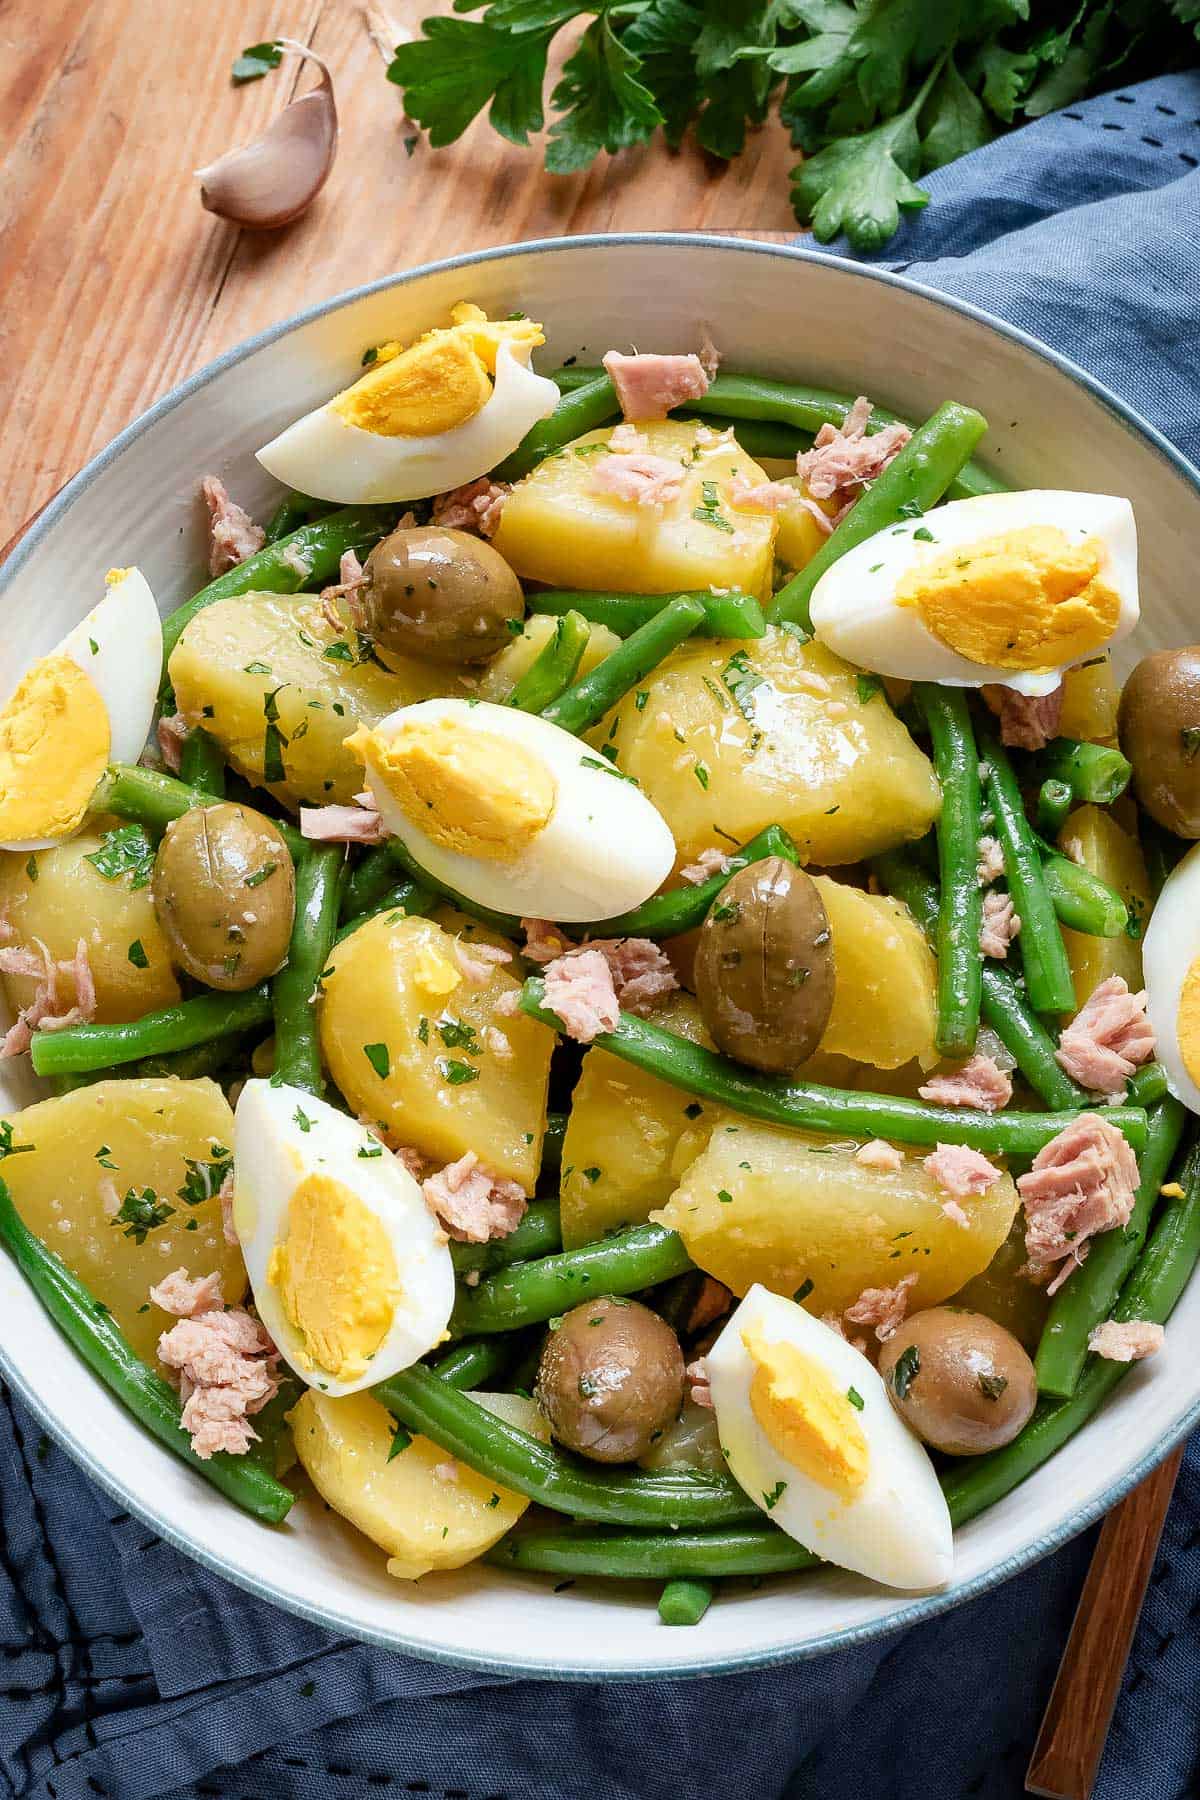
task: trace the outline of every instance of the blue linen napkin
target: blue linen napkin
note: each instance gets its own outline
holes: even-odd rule
[[[687,1800],[736,1787],[743,1800],[819,1800],[860,1793],[895,1800],[926,1793],[1003,1800],[1016,1795],[1092,1546],[1091,1533],[989,1595],[901,1637],[797,1666],[711,1681],[579,1686],[493,1678],[399,1657],[336,1638],[244,1595],[163,1544],[93,1487],[0,1388],[0,1795],[41,1800],[201,1800],[312,1800],[419,1795],[451,1800]],[[1097,99],[1028,127],[929,178],[937,202],[907,223],[882,262],[1015,321],[1093,370],[1194,457],[1200,452],[1200,375],[1194,367],[1200,236],[1200,77],[1184,74]],[[1170,1515],[1098,1787],[1099,1800],[1181,1800],[1200,1791],[1200,1447],[1193,1443]]]

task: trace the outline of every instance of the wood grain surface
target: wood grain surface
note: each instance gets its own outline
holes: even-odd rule
[[[779,239],[794,235],[786,174],[797,158],[777,124],[754,135],[746,155],[729,168],[690,148],[674,155],[659,141],[569,177],[546,177],[539,152],[511,147],[479,121],[457,146],[434,152],[414,137],[368,28],[368,7],[350,0],[55,0],[0,0],[0,372],[1,544],[84,462],[161,393],[225,349],[297,308],[388,273],[475,248],[561,233],[631,229],[705,229]],[[235,89],[228,78],[232,60],[245,44],[283,33],[314,44],[333,66],[341,126],[340,154],[329,182],[305,218],[280,233],[243,233],[202,211],[193,171],[232,145],[252,138],[310,75],[292,60],[266,79]],[[387,11],[401,33],[449,0],[392,0]]]

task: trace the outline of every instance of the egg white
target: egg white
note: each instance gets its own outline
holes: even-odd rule
[[[292,424],[257,453],[259,462],[282,483],[314,496],[343,504],[404,502],[427,497],[461,486],[487,473],[515,449],[532,426],[551,413],[561,397],[555,384],[528,366],[533,346],[503,341],[498,345],[494,389],[478,412],[453,429],[426,436],[386,436],[349,423],[328,403]]]
[[[409,1366],[441,1342],[454,1303],[454,1272],[449,1249],[415,1179],[372,1133],[342,1112],[298,1088],[254,1078],[244,1085],[235,1113],[233,1222],[244,1256],[257,1310],[281,1353],[300,1380],[334,1396],[360,1391]],[[274,1245],[286,1236],[287,1207],[295,1187],[311,1173],[325,1174],[350,1188],[383,1225],[396,1261],[399,1291],[392,1324],[362,1377],[342,1382],[326,1371],[305,1367],[296,1352],[304,1346],[284,1312],[277,1287],[267,1279]]]
[[[881,1378],[866,1357],[802,1307],[755,1284],[731,1316],[706,1359],[719,1432],[729,1471],[761,1510],[786,1533],[825,1560],[892,1587],[915,1590],[940,1587],[949,1580],[953,1564],[952,1527],[946,1502],[927,1452],[894,1411]],[[769,1342],[787,1340],[820,1363],[841,1392],[853,1388],[864,1404],[856,1415],[868,1442],[869,1462],[866,1481],[849,1500],[803,1475],[776,1450],[751,1411],[750,1386],[756,1368],[741,1338],[751,1328]],[[772,1506],[765,1501],[784,1484]]]
[[[108,715],[110,734],[110,761],[136,763],[145,745],[154,715],[162,665],[163,642],[160,617],[151,588],[137,567],[124,571],[120,579],[107,586],[102,599],[49,654],[68,656],[94,684]],[[64,839],[44,837],[0,844],[5,850],[26,851],[46,849]],[[46,754],[53,756],[53,745],[46,745]]]
[[[1177,1018],[1182,987],[1190,965],[1200,954],[1200,843],[1187,853],[1168,876],[1157,899],[1142,941],[1143,976],[1147,998],[1147,1014],[1156,1037],[1156,1056],[1166,1070],[1169,1089],[1176,1099],[1195,1113],[1200,1113],[1200,1089],[1187,1072],[1178,1041]]]
[[[1047,694],[1059,684],[1063,666],[1036,672],[997,669],[972,661],[945,644],[928,629],[915,608],[895,606],[894,595],[900,580],[923,562],[938,559],[949,549],[1035,525],[1059,527],[1073,545],[1093,536],[1103,541],[1109,559],[1103,573],[1120,598],[1118,623],[1107,644],[1116,644],[1133,630],[1139,616],[1136,526],[1131,502],[1122,497],[1054,490],[1030,490],[990,494],[947,503],[920,517],[887,527],[848,551],[819,578],[812,595],[810,611],[815,636],[847,660],[879,674],[955,686],[1004,685],[1030,697]],[[920,529],[933,533],[934,543],[914,537]]]
[[[509,863],[476,857],[438,846],[396,803],[367,753],[366,782],[386,829],[400,839],[416,861],[434,877],[475,902],[501,911],[567,923],[606,919],[636,907],[657,890],[674,866],[675,846],[670,829],[650,800],[583,742],[549,720],[502,705],[449,698],[424,701],[390,714],[375,730],[385,740],[409,719],[446,720],[505,738],[535,754],[554,778],[557,799],[549,823],[530,845]]]

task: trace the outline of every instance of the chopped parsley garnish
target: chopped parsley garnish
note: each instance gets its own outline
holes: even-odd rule
[[[883,692],[883,682],[877,674],[860,674],[856,676],[857,696],[860,704],[866,705],[878,694]]]
[[[264,747],[264,779],[268,784],[282,782],[287,778],[282,753],[289,740],[280,729],[278,723],[279,715],[276,695],[283,690],[282,686],[264,695],[263,710],[265,720]]]
[[[916,529],[912,534],[913,539],[928,542],[936,542],[934,535],[927,527],[923,526]]]
[[[100,848],[84,858],[107,880],[116,880],[128,874],[130,891],[146,887],[150,881],[156,853],[141,825],[128,824],[107,832],[103,837]]]
[[[210,1145],[210,1160],[189,1158],[184,1158],[186,1172],[183,1184],[177,1191],[177,1197],[190,1207],[202,1204],[218,1192],[234,1168],[231,1152],[222,1144],[214,1143]]]
[[[27,876],[30,881],[36,883],[39,878],[39,871],[35,855],[31,854],[28,858],[25,865],[25,871]]]
[[[327,646],[323,653],[324,659],[352,664],[355,660],[353,652],[345,639],[336,639]]]
[[[702,763],[697,762],[694,766],[693,771],[695,777],[702,789],[707,790],[709,785],[709,772],[706,766]]]
[[[387,1079],[390,1072],[390,1053],[385,1042],[363,1045],[364,1053],[377,1075],[382,1079]]]
[[[857,1410],[863,1411],[865,1403],[862,1396],[855,1387],[852,1386],[847,1389],[847,1398],[850,1404]]]
[[[405,1426],[398,1424],[393,1435],[387,1459],[388,1463],[412,1444],[412,1436]]]
[[[903,1400],[907,1397],[912,1383],[920,1370],[921,1364],[919,1348],[916,1344],[910,1344],[899,1356],[891,1374],[891,1384],[898,1399]]]
[[[1007,1378],[1001,1375],[980,1373],[977,1378],[979,1390],[985,1399],[994,1402],[1000,1398],[1009,1384]]]
[[[160,1199],[152,1188],[146,1187],[140,1192],[132,1187],[124,1197],[111,1223],[124,1226],[123,1235],[134,1240],[139,1246],[144,1243],[150,1231],[161,1227],[177,1210],[168,1202]]]
[[[437,1064],[439,1072],[450,1085],[461,1085],[478,1080],[480,1072],[478,1068],[455,1059],[439,1058]]]
[[[581,758],[581,767],[601,771],[616,778],[636,786],[640,785],[637,779],[617,769],[609,762],[601,758],[594,758],[585,756]]]
[[[270,666],[261,661],[253,661],[245,666],[243,672],[254,675],[269,675],[273,672]]]
[[[814,1284],[811,1278],[805,1278],[801,1285],[793,1294],[793,1300],[798,1304],[803,1302],[813,1291]]]
[[[702,1105],[698,1102],[691,1102],[685,1106],[683,1110],[686,1117],[690,1119],[694,1119],[700,1116],[704,1110]]]
[[[718,1191],[717,1197],[720,1204],[725,1205],[732,1204],[733,1200],[732,1194],[723,1188]]]
[[[736,651],[729,659],[721,673],[721,679],[738,709],[748,721],[754,722],[754,709],[751,698],[755,690],[764,683],[765,677],[752,667],[745,651]]]
[[[421,1016],[418,1026],[417,1033],[417,1037],[422,1044],[428,1044],[429,1040],[429,1019],[425,1016]]]
[[[293,1121],[303,1133],[307,1134],[312,1130],[313,1121],[303,1110],[300,1106],[297,1106],[293,1115]]]
[[[723,902],[719,900],[712,909],[711,916],[714,921],[721,922],[736,922],[740,917],[741,908],[738,902],[734,901]]]
[[[35,1146],[31,1144],[19,1145],[13,1145],[13,1126],[11,1121],[3,1119],[0,1123],[0,1161],[8,1156],[22,1153],[33,1150]],[[96,1153],[98,1159],[107,1153],[107,1147],[102,1146],[101,1151]],[[103,1166],[111,1167],[116,1165],[104,1164]]]
[[[600,1167],[596,1166],[592,1166],[582,1170],[582,1173],[589,1182],[594,1184],[600,1178],[602,1171]]]
[[[383,1154],[383,1145],[372,1137],[367,1143],[359,1148],[356,1153],[357,1157],[361,1159],[373,1159],[380,1158]]]
[[[483,1048],[478,1041],[476,1028],[460,1020],[448,1018],[437,1023],[438,1034],[446,1048],[458,1048],[464,1050],[468,1055],[477,1056],[483,1054]]]
[[[717,484],[713,481],[704,481],[700,484],[704,503],[692,511],[693,519],[707,524],[732,536],[735,527],[720,511],[720,498]]]
[[[901,503],[897,509],[898,516],[904,518],[923,518],[925,510],[914,497]]]
[[[360,361],[360,367],[367,368],[371,366],[377,361],[378,355],[378,347],[374,346],[369,346],[362,354]]]
[[[764,1492],[763,1497],[764,1504],[767,1510],[773,1510],[785,1492],[788,1484],[781,1478],[770,1491]]]
[[[640,713],[644,710],[649,698],[649,690],[642,689],[636,691],[634,698],[635,709]]]
[[[281,63],[282,51],[280,44],[274,41],[268,41],[246,47],[232,65],[231,80],[236,86],[263,78]]]
[[[1200,749],[1200,726],[1183,727],[1179,733],[1182,752],[1187,761],[1193,761]]]
[[[243,885],[248,888],[255,888],[267,880],[278,868],[279,864],[273,860],[264,864],[250,875],[244,878]]]
[[[128,946],[127,959],[132,965],[140,969],[146,969],[149,965],[149,959],[140,939],[136,939]]]

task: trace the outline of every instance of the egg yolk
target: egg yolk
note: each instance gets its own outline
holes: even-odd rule
[[[1176,1020],[1176,1031],[1179,1050],[1186,1070],[1193,1082],[1200,1086],[1200,956],[1191,961],[1182,985]]]
[[[31,666],[0,716],[0,840],[11,842],[40,837],[65,838],[78,827],[110,757],[110,728],[107,710],[96,687],[70,657],[57,652]]]
[[[382,436],[431,436],[454,429],[475,415],[490,397],[499,343],[505,341],[535,345],[544,342],[540,327],[530,320],[490,321],[479,307],[462,302],[452,309],[453,326],[429,331],[407,348],[391,342],[380,347],[368,372],[331,402],[332,408],[351,425]]]
[[[392,1245],[379,1219],[350,1188],[328,1175],[310,1172],[293,1191],[287,1208],[287,1235],[272,1248],[267,1280],[278,1289],[285,1316],[303,1343],[291,1353],[302,1368],[320,1370],[343,1382],[361,1377],[390,1329],[400,1288]]]
[[[493,732],[471,729],[459,719],[410,719],[387,739],[361,729],[345,741],[361,757],[409,819],[441,848],[485,860],[510,861],[529,847],[550,821],[556,801],[556,782],[542,760],[521,744]]]
[[[822,1364],[788,1340],[766,1341],[758,1331],[745,1331],[742,1340],[755,1368],[750,1387],[751,1412],[776,1451],[805,1477],[849,1500],[867,1479],[869,1456],[867,1440],[848,1395],[837,1387]]]
[[[1094,537],[1073,545],[1060,528],[1036,525],[990,537],[920,562],[897,584],[896,605],[915,609],[933,634],[971,662],[1004,669],[1041,670],[1078,661],[1105,645],[1119,622],[1119,597],[1101,576],[1106,554],[1102,542]]]

